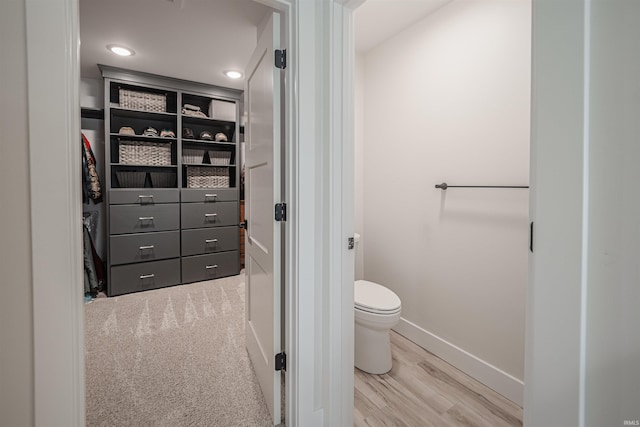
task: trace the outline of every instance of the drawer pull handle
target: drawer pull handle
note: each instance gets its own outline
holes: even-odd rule
[[[147,274],[145,275],[141,275],[140,278],[141,279],[154,278],[155,276],[155,274]]]
[[[218,267],[218,265],[209,265],[204,267],[207,269],[219,268]]]
[[[148,217],[139,217],[139,221],[154,221],[154,217],[152,216]]]
[[[205,218],[205,219],[209,219],[210,218],[214,220],[215,221],[216,216],[217,218],[217,213],[206,213],[208,214],[204,214]]]
[[[210,198],[215,198],[213,199],[217,198],[217,194],[205,194],[205,199]]]
[[[141,199],[152,199],[155,197],[152,195],[139,195],[138,198]]]
[[[205,242],[205,244],[213,243],[217,243],[218,241],[218,239],[206,239]]]
[[[149,250],[154,249],[154,245],[149,245],[145,246],[140,246],[139,249],[141,251],[145,250]]]

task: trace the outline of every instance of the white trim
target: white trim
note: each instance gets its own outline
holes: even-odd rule
[[[529,255],[529,282],[526,301],[524,425],[577,425],[580,421],[580,375],[582,304],[583,199],[584,174],[584,92],[585,4],[587,0],[574,2],[555,2],[533,1],[532,6],[532,71],[530,217],[535,223],[533,239],[534,252]],[[562,171],[563,187],[557,185],[558,171]],[[562,34],[563,43],[557,43],[558,34]]]
[[[292,258],[288,272],[291,276],[289,299],[291,303],[290,316],[291,340],[289,348],[292,363],[288,367],[286,377],[290,377],[292,401],[287,401],[291,416],[286,420],[287,426],[323,426],[323,406],[317,404],[318,390],[316,368],[322,361],[321,354],[317,347],[316,330],[317,317],[315,292],[318,285],[316,265],[317,244],[315,230],[317,207],[316,180],[318,172],[316,166],[316,128],[317,124],[316,99],[316,41],[315,36],[318,19],[315,15],[315,2],[296,1],[291,13],[296,17],[290,22],[293,27],[290,42],[289,67],[294,67],[288,86],[296,94],[291,99],[291,115],[295,122],[292,128],[291,161],[287,168],[292,178],[287,187],[292,205],[290,210],[291,216],[288,220],[291,232]],[[306,79],[300,80],[298,75],[304,75]]]
[[[487,362],[457,346],[403,318],[402,318],[394,330],[423,348],[434,354],[448,363],[489,387],[522,407],[524,399],[524,382],[503,371]]]
[[[331,103],[331,146],[330,161],[331,215],[331,269],[334,273],[330,280],[331,292],[330,307],[335,307],[329,319],[334,322],[330,339],[335,351],[332,361],[339,376],[332,376],[331,387],[331,425],[353,426],[354,388],[354,298],[353,292],[355,259],[354,250],[348,250],[348,239],[354,236],[354,104],[353,66],[355,52],[353,38],[353,9],[338,0],[333,7],[330,44],[332,52],[331,61],[332,66],[330,83]]]
[[[340,338],[341,342],[341,380],[342,394],[340,398],[340,425],[347,426],[353,425],[354,391],[354,299],[355,249],[348,250],[348,239],[354,237],[354,226],[355,184],[354,179],[355,151],[355,141],[354,130],[355,126],[354,107],[354,67],[355,57],[353,9],[347,5],[342,7],[341,40],[337,39],[334,43],[341,43],[342,64],[340,102],[342,107],[341,116],[342,121],[341,134],[341,151],[342,157],[341,172],[341,249],[342,274],[340,288],[342,309]]]
[[[353,426],[354,388],[354,280],[355,256],[354,251],[347,249],[348,238],[354,236],[354,125],[354,66],[355,58],[353,13],[365,0],[336,0],[331,18],[332,29],[330,42],[332,67],[330,85],[331,101],[331,154],[330,187],[333,191],[329,202],[332,207],[331,216],[334,220],[331,226],[332,270],[338,270],[330,282],[332,299],[329,304],[337,309],[329,316],[336,322],[331,330],[330,344],[340,351],[334,362],[339,365],[331,374],[331,425]],[[339,373],[340,377],[335,376],[334,372]]]
[[[77,0],[60,0],[44,2],[36,0],[26,0],[29,138],[31,186],[31,203],[34,339],[34,387],[35,425],[83,426],[85,422],[84,394],[83,286],[80,169],[80,129],[78,39],[79,29]]]
[[[580,334],[579,369],[578,426],[586,427],[586,380],[587,326],[589,251],[589,206],[590,202],[589,193],[590,160],[589,156],[590,150],[590,117],[591,57],[591,1],[586,1],[584,5],[583,66],[583,116],[582,131],[583,135],[582,190],[582,234],[580,292]]]
[[[329,410],[326,419],[329,426],[353,425],[353,283],[354,255],[347,248],[348,237],[353,236],[353,173],[349,174],[353,169],[353,139],[349,137],[349,129],[353,129],[353,113],[349,110],[353,101],[353,94],[344,91],[344,84],[352,70],[349,66],[349,57],[350,37],[345,32],[349,31],[349,13],[339,2],[334,2],[328,11],[330,22],[326,39],[330,49],[328,99],[329,104],[328,121],[328,163],[327,168],[328,194],[329,264],[328,268],[329,290],[328,304],[329,344],[328,376],[329,380],[327,402]]]
[[[343,346],[342,341],[344,311],[342,301],[342,284],[343,271],[346,266],[342,265],[343,258],[342,219],[342,182],[343,174],[342,151],[342,100],[342,13],[340,5],[334,2],[328,8],[329,27],[324,28],[327,42],[331,53],[328,63],[328,87],[327,100],[330,106],[327,115],[327,140],[328,151],[327,155],[326,176],[328,191],[327,215],[328,237],[328,304],[326,309],[328,329],[328,347],[329,351],[327,368],[327,374],[329,381],[326,398],[328,409],[325,423],[332,426],[341,425],[342,397],[341,379],[344,368],[342,361]],[[340,375],[333,375],[332,372],[340,372]]]

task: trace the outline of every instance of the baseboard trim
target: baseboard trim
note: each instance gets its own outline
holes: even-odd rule
[[[402,318],[394,330],[408,339],[439,357],[507,398],[522,407],[524,398],[524,382],[488,363],[468,352],[424,329],[405,319]]]

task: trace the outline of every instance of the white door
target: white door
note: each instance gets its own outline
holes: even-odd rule
[[[281,330],[281,223],[274,220],[274,204],[281,202],[280,125],[280,70],[274,66],[275,49],[279,49],[279,15],[273,13],[258,41],[258,45],[246,69],[245,102],[247,117],[245,133],[246,137],[245,182],[245,203],[247,223],[245,252],[246,314],[246,343],[248,352],[274,423],[278,425],[281,421],[281,373],[275,370],[275,356],[282,351]]]

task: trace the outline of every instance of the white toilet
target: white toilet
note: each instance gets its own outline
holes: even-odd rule
[[[357,280],[354,285],[355,317],[355,366],[361,370],[373,374],[382,374],[391,370],[392,362],[390,343],[390,329],[398,323],[401,315],[401,302],[399,298],[394,292],[379,284],[363,280]]]

